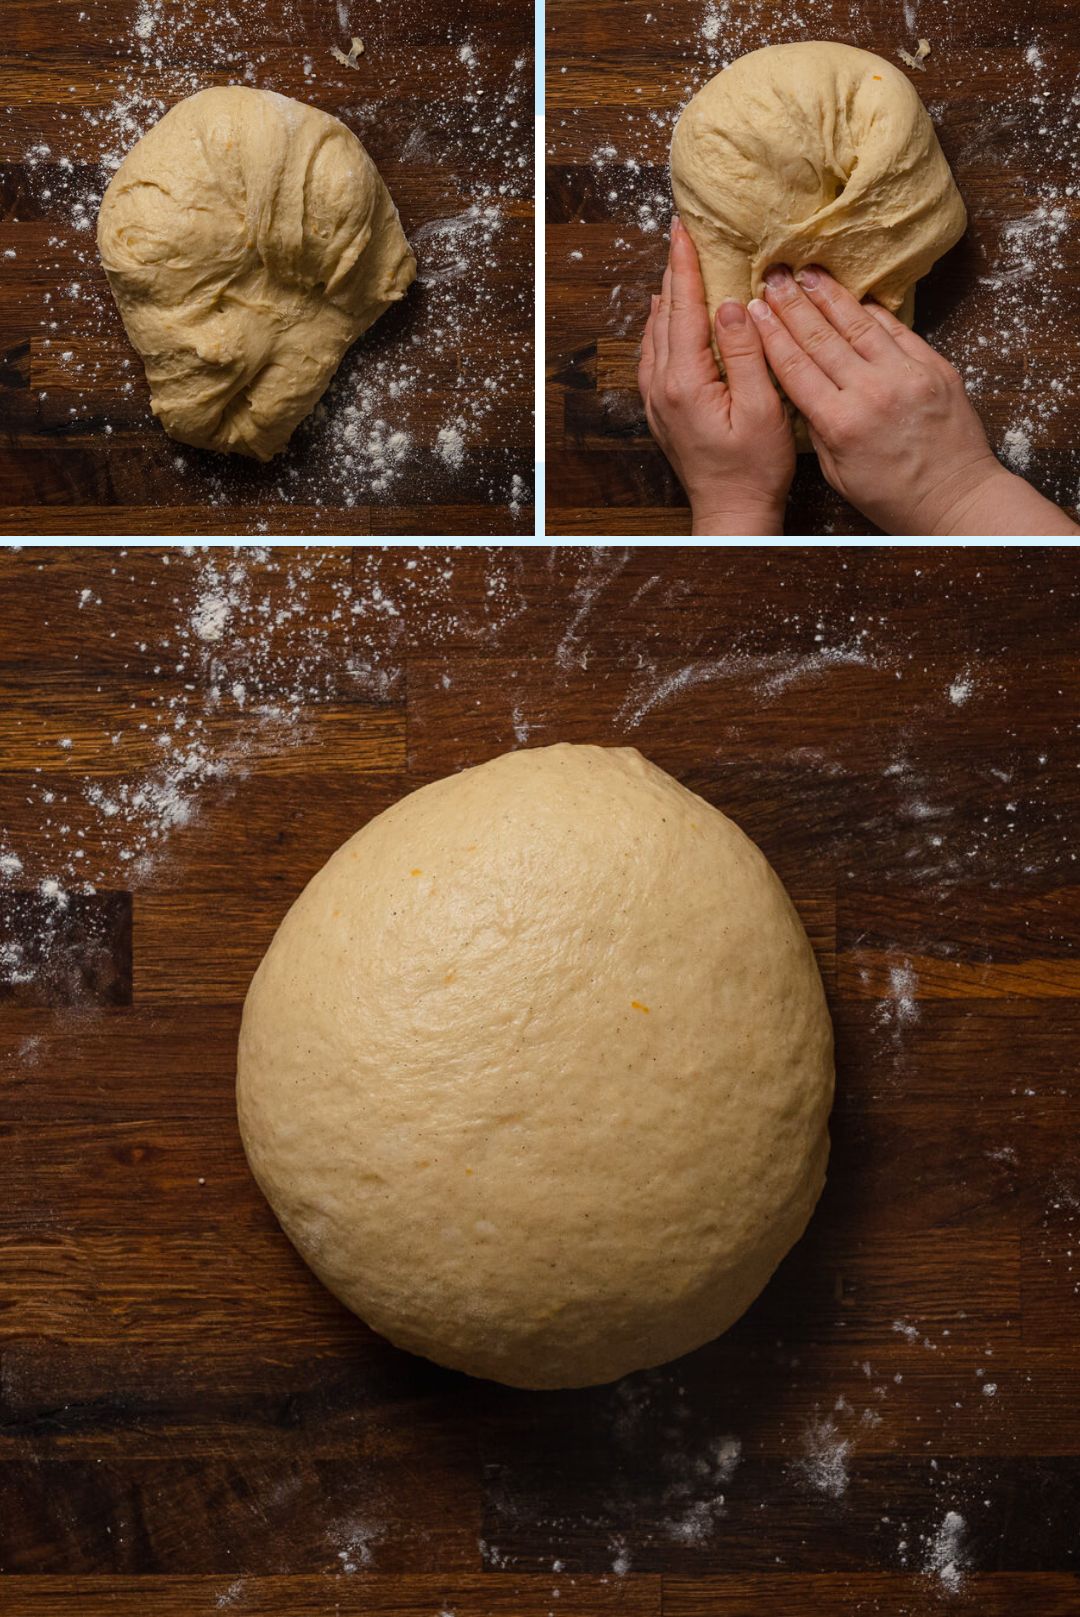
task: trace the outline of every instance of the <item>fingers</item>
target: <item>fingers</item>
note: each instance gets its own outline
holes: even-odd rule
[[[669,259],[670,275],[670,299],[669,352],[671,360],[677,364],[696,361],[709,353],[710,331],[703,284],[697,252],[692,239],[676,215],[672,222]]]
[[[866,312],[897,347],[910,358],[926,364],[942,363],[941,356],[927,343],[882,306],[872,301],[863,306]]]
[[[770,377],[758,328],[741,303],[731,300],[724,302],[717,311],[715,325],[717,344],[723,361],[734,410],[772,410],[776,403],[776,394]]]
[[[638,370],[638,385],[643,400],[647,402],[655,365],[654,328],[657,308],[659,300],[656,294],[652,294],[650,302],[650,313],[643,333]]]
[[[811,421],[839,400],[840,389],[803,349],[765,301],[754,298],[749,305],[749,313],[755,322],[769,365],[784,391],[799,411]]]
[[[812,303],[785,266],[777,265],[769,269],[765,277],[765,300],[774,313],[793,336],[804,353],[811,357],[817,367],[838,386],[852,385],[866,364],[852,346]]]
[[[655,364],[658,371],[662,371],[667,366],[669,354],[669,335],[671,304],[671,269],[669,264],[664,273],[661,290],[655,315],[653,336]]]
[[[796,272],[795,280],[812,303],[830,324],[862,358],[872,363],[896,358],[891,333],[874,319],[868,307],[859,302],[853,295],[820,266],[811,265]]]

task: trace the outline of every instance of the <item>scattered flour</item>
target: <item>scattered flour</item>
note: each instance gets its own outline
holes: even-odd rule
[[[725,1510],[726,1496],[722,1489],[730,1483],[742,1458],[742,1445],[737,1437],[726,1436],[710,1446],[687,1467],[687,1476],[671,1484],[666,1491],[665,1502],[680,1507],[663,1522],[663,1531],[672,1541],[692,1545],[708,1543]]]
[[[1035,425],[1029,418],[1006,430],[1002,442],[1001,457],[1012,471],[1022,475],[1030,468],[1032,457],[1032,434]]]
[[[505,509],[508,526],[524,521],[522,497],[512,510],[506,493],[515,474],[522,494],[532,459],[532,287],[507,280],[508,232],[521,233],[532,194],[533,88],[526,27],[511,10],[489,25],[523,46],[506,66],[507,51],[480,52],[451,19],[439,72],[432,73],[432,0],[420,0],[415,28],[394,29],[392,73],[364,75],[363,96],[341,114],[372,152],[400,204],[419,263],[419,284],[351,349],[320,406],[295,434],[293,447],[265,469],[158,443],[161,502],[240,508],[260,503],[318,508],[391,503],[398,498],[438,500],[441,493]],[[33,213],[47,220],[37,338],[50,382],[37,396],[44,431],[71,431],[105,417],[97,442],[150,423],[139,361],[128,348],[97,257],[93,228],[103,191],[128,150],[179,99],[205,87],[205,7],[197,0],[138,0],[103,17],[84,9],[71,23],[75,50],[100,26],[113,62],[104,101],[61,108],[47,144],[30,112],[16,108],[9,139],[20,143]],[[224,0],[214,13],[214,68],[221,81],[281,90],[333,107],[358,68],[359,48],[330,57],[333,20],[321,40],[312,38],[312,9],[306,0],[279,0],[268,14]],[[496,422],[498,452],[474,459],[444,454],[440,428],[490,446]],[[410,215],[410,170],[421,168],[437,217]],[[282,50],[302,64],[303,84],[281,83]],[[403,77],[425,86],[420,101],[401,101]],[[348,6],[339,0],[336,25],[348,32]]]
[[[977,204],[993,175],[993,217],[1005,221],[987,240],[985,225],[969,237],[977,284],[963,298],[949,299],[931,328],[930,299],[919,324],[934,345],[956,365],[998,451],[1054,499],[1075,505],[1080,481],[1080,444],[1071,428],[1080,391],[1080,365],[1071,339],[1075,253],[1076,174],[1080,171],[1080,121],[1076,116],[1076,86],[1066,58],[1032,40],[1030,18],[1017,17],[992,39],[965,25],[927,60],[913,57],[923,72],[918,85],[945,140],[960,192]],[[605,267],[590,283],[572,278],[574,321],[565,328],[568,348],[575,330],[589,329],[602,339],[638,337],[663,271],[672,203],[666,174],[672,129],[683,107],[714,72],[751,50],[792,39],[832,37],[841,23],[825,0],[779,0],[769,7],[735,6],[728,0],[701,0],[661,12],[626,0],[626,26],[636,37],[653,39],[648,80],[603,108],[585,94],[579,106],[549,112],[547,127],[552,162],[585,177],[574,217],[586,221],[572,246]],[[554,39],[550,54],[551,72],[605,72],[604,55],[585,56]],[[608,410],[639,408],[630,380],[602,394]],[[904,0],[901,17],[908,40],[929,24],[915,0]],[[847,23],[852,41],[873,48],[863,16],[852,10]],[[972,104],[969,90],[987,75],[994,90]],[[1008,52],[1009,73],[1002,76],[1003,49]]]
[[[836,1424],[830,1419],[814,1419],[803,1433],[803,1455],[794,1464],[793,1470],[809,1487],[829,1498],[840,1499],[846,1492],[849,1480],[848,1463],[853,1447],[852,1440],[840,1436]]]
[[[439,456],[448,467],[460,467],[464,462],[465,441],[461,422],[440,428],[437,435],[436,445]]]
[[[926,1573],[936,1578],[950,1594],[960,1592],[970,1563],[965,1547],[966,1522],[957,1511],[949,1510],[945,1515],[939,1528],[928,1540],[923,1566]]]
[[[775,654],[763,656],[737,652],[689,664],[676,672],[654,679],[646,677],[629,693],[620,710],[619,717],[628,729],[637,728],[647,716],[691,688],[720,681],[747,680],[762,700],[774,700],[795,685],[826,675],[833,669],[856,666],[875,666],[875,660],[861,643],[800,654]]]
[[[915,1024],[920,1020],[921,1012],[917,996],[919,984],[918,976],[910,961],[888,965],[888,989],[880,1003],[877,1014],[877,1021],[880,1026],[892,1027],[898,1032]]]
[[[973,676],[966,670],[956,676],[948,688],[948,696],[951,703],[956,706],[961,706],[967,703],[973,693],[975,687]]]
[[[345,1574],[353,1574],[372,1565],[374,1558],[373,1548],[385,1531],[380,1525],[367,1522],[352,1521],[331,1527],[327,1535],[328,1542],[334,1547],[338,1564],[337,1570]]]

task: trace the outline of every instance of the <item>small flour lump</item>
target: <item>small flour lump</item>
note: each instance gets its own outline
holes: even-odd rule
[[[805,1226],[823,1185],[833,1078],[831,1026],[814,957],[793,906],[765,858],[733,822],[631,749],[562,745],[510,753],[416,791],[364,826],[309,883],[283,921],[248,991],[238,1051],[238,1117],[251,1168],[289,1237],[327,1287],[396,1345],[473,1374],[529,1388],[593,1385],[678,1356],[721,1333],[748,1307]]]
[[[236,86],[204,90],[178,103],[126,156],[103,198],[98,225],[99,251],[129,337],[144,361],[155,414],[170,435],[189,445],[268,460],[281,450],[324,392],[348,348],[411,284],[417,268],[389,192],[361,143],[339,120],[316,108],[268,91]]]

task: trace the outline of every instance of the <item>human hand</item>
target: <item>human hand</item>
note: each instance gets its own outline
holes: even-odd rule
[[[710,327],[697,253],[690,235],[676,218],[672,225],[669,261],[659,297],[654,296],[642,343],[638,379],[650,429],[670,461],[690,499],[694,534],[773,535],[783,532],[783,512],[795,465],[794,443],[786,411],[770,379],[758,331],[740,302],[725,302],[716,313],[716,338],[728,378],[721,381],[710,342]]]
[[[877,303],[861,304],[824,270],[814,265],[793,274],[777,265],[766,275],[765,298],[749,305],[773,373],[806,421],[824,473],[831,486],[886,532],[939,534],[1075,532],[1063,513],[998,462],[955,368]]]

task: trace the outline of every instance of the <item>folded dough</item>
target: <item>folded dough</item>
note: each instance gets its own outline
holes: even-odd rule
[[[962,236],[966,223],[965,209],[925,108],[906,75],[877,55],[841,43],[814,41],[766,47],[742,57],[709,81],[681,113],[671,145],[671,175],[676,206],[699,251],[710,317],[723,300],[760,297],[765,270],[780,262],[795,270],[812,262],[824,266],[859,299],[870,296],[911,323],[915,282]]]
[[[417,267],[389,193],[364,147],[339,120],[318,109],[268,91],[228,86],[206,90],[178,103],[129,153],[104,195],[98,223],[99,250],[129,337],[144,360],[154,411],[172,437],[195,446],[270,460],[322,396],[348,348],[413,281]]]

